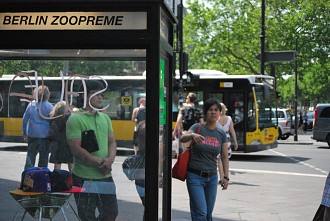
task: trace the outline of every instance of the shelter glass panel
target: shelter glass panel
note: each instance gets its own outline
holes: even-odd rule
[[[32,126],[33,121],[30,117],[27,122],[27,129],[23,132],[23,117],[31,105],[39,108],[38,104],[48,99],[45,93],[40,96],[34,93],[34,89],[47,86],[50,92],[49,101],[52,110],[56,110],[57,105],[65,101],[65,113],[71,116],[83,113],[88,105],[95,109],[89,113],[94,117],[96,126],[95,130],[97,143],[99,150],[87,153],[89,161],[84,162],[78,149],[67,146],[67,152],[73,155],[73,185],[81,185],[83,193],[95,194],[94,202],[88,200],[83,203],[85,209],[79,208],[78,213],[81,217],[82,211],[104,206],[110,199],[103,199],[103,194],[116,194],[118,206],[118,220],[143,220],[144,213],[145,187],[144,181],[145,173],[144,167],[145,163],[144,153],[146,153],[144,124],[139,122],[145,120],[146,88],[146,49],[117,50],[103,49],[36,49],[8,50],[0,50],[0,142],[8,142],[19,143],[24,146],[31,145],[30,141],[34,138],[36,127]],[[39,113],[42,119],[46,120],[47,136],[41,137],[47,141],[51,161],[47,165],[51,171],[59,164],[61,169],[67,170],[71,169],[70,161],[58,159],[64,156],[58,155],[57,148],[53,149],[51,144],[53,140],[49,138],[50,126],[57,112],[51,111],[49,116]],[[104,137],[96,134],[106,129],[111,134],[111,126],[117,147],[115,161],[111,164],[106,161],[111,154],[108,145],[108,133]],[[141,163],[137,163],[136,170],[124,170],[123,163],[131,155],[140,155]],[[85,169],[90,168],[103,174],[112,174],[114,184],[108,185],[109,179],[100,179],[100,177],[88,177]],[[89,89],[88,85],[84,89],[84,83],[90,80],[99,81],[103,88],[95,90]],[[18,182],[25,162],[25,156],[15,169]],[[116,212],[106,208],[102,213],[96,211],[96,216],[104,216],[111,212]],[[110,125],[96,119],[100,116],[107,116],[101,119],[111,119]],[[79,148],[83,147],[83,133],[81,137],[77,137],[80,143]],[[93,95],[101,103],[95,105],[92,100]],[[38,165],[38,158],[31,160],[34,166]],[[23,138],[23,133],[28,135],[28,144]],[[86,200],[78,197],[75,202],[79,205],[80,200]],[[83,121],[81,127],[88,125],[87,121]],[[98,166],[93,163],[98,158]],[[100,91],[100,94],[91,94]],[[82,166],[84,163],[89,166]],[[63,130],[58,132],[67,132]],[[72,141],[69,142],[72,147]]]

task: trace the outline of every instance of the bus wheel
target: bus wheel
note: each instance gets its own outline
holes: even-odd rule
[[[327,142],[330,149],[330,133],[327,137]]]

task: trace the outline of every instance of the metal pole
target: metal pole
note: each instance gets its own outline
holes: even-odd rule
[[[183,5],[183,1],[181,0],[180,4],[178,6],[178,31],[178,42],[179,62],[179,72],[180,76],[178,88],[178,95],[179,99],[178,114],[179,114],[181,106],[182,106],[184,100],[183,97],[183,77],[182,79],[184,72],[184,62],[183,53],[184,49],[183,42],[183,11],[184,7]],[[177,154],[181,154],[181,150],[183,149],[182,144],[183,143],[179,142],[179,153]],[[175,135],[177,135],[178,139],[180,139],[181,134],[179,133]]]
[[[295,105],[295,120],[294,137],[294,141],[298,141],[298,136],[297,131],[298,123],[297,106],[298,87],[298,37],[296,37],[295,48],[296,51],[295,56],[295,97],[294,101]]]
[[[181,105],[183,101],[183,82],[182,77],[184,73],[184,68],[183,53],[184,49],[183,42],[183,5],[182,0],[178,6],[178,36],[179,62],[179,71],[180,75],[179,86],[179,91],[178,89],[179,95],[179,104]]]
[[[261,13],[261,33],[260,38],[261,46],[260,63],[260,69],[261,75],[264,75],[265,69],[264,65],[265,63],[265,37],[266,39],[265,30],[265,0],[262,0]]]

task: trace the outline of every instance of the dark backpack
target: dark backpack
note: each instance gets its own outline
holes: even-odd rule
[[[137,120],[136,122],[137,124],[143,120],[144,120],[146,119],[146,115],[145,108],[139,108],[139,109],[136,116],[136,120]]]
[[[135,154],[137,155],[133,155],[129,156],[123,161],[122,166],[123,171],[129,180],[144,180],[145,178],[145,155],[143,154]]]
[[[197,119],[197,109],[196,111],[195,107],[189,107],[184,109],[183,119],[182,117],[183,130],[187,131],[193,124],[197,123],[199,119]]]

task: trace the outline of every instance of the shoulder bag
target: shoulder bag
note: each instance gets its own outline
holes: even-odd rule
[[[145,180],[145,168],[144,170],[145,164],[145,155],[143,154],[135,154],[137,155],[132,155],[127,157],[122,164],[122,167],[123,171],[129,180]]]
[[[185,181],[186,177],[187,170],[188,164],[190,157],[191,152],[190,152],[192,147],[194,143],[194,140],[192,140],[188,148],[180,155],[178,157],[177,161],[172,169],[172,177],[179,180],[184,181]],[[199,134],[201,129],[201,125],[199,125],[197,132],[197,134]]]

